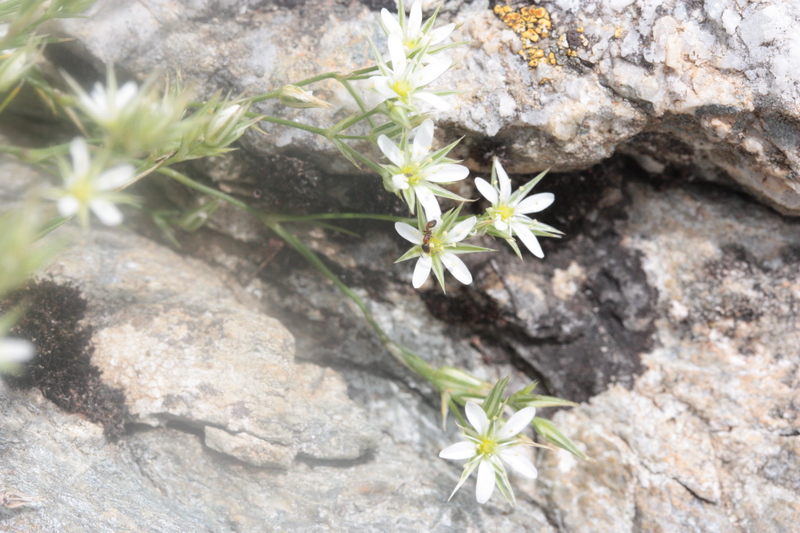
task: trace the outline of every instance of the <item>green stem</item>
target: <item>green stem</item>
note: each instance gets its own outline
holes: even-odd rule
[[[314,252],[287,230],[279,223],[262,218],[264,222],[272,231],[304,257],[312,265],[330,280],[341,291],[355,303],[388,351],[399,361],[410,369],[430,382],[435,376],[436,370],[417,354],[394,341],[390,338],[377,322],[364,301],[335,275]]]
[[[276,117],[254,114],[254,118],[257,116],[263,121],[286,126],[306,131],[326,137],[328,137],[328,131],[325,129],[312,126],[298,122]],[[250,113],[247,114],[249,117]]]
[[[218,190],[199,183],[179,172],[169,168],[162,167],[155,170],[197,191],[219,198],[256,216],[271,230],[299,253],[313,266],[334,283],[336,287],[355,303],[388,351],[403,364],[430,382],[435,384],[436,370],[416,353],[393,341],[377,322],[364,301],[335,275],[314,252],[287,230],[283,226],[278,220],[279,216],[264,213],[249,206],[243,202]],[[365,218],[387,219],[379,215],[361,215]],[[320,217],[327,217],[334,214],[324,214]]]

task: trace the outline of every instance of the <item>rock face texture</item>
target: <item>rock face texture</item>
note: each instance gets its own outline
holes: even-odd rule
[[[445,4],[441,17],[463,25],[454,38],[471,42],[456,52],[457,66],[440,82],[443,88],[460,90],[453,111],[443,117],[456,135],[465,135],[461,155],[474,170],[485,170],[490,161],[485,154],[502,145],[513,172],[528,173],[552,167],[556,170],[584,169],[620,150],[631,155],[654,174],[676,173],[706,180],[732,182],[782,212],[800,215],[800,75],[794,67],[800,59],[800,38],[794,30],[800,22],[800,10],[794,2],[730,2],[714,0],[690,4],[680,1],[656,2],[648,0],[592,1],[559,0],[543,5],[550,25],[549,33],[537,41],[536,48],[553,61],[538,61],[536,68],[520,55],[525,45],[518,34],[485,1]],[[70,21],[63,30],[77,41],[71,46],[96,65],[112,64],[138,77],[159,70],[177,69],[205,95],[217,89],[252,95],[326,71],[348,71],[371,63],[364,34],[376,28],[376,6],[369,3],[336,4],[319,0],[299,4],[201,1],[189,5],[171,0],[145,2],[97,2],[92,21]],[[311,151],[328,172],[352,173],[351,166],[322,139],[285,128],[275,128],[266,136],[250,136],[247,149],[261,159],[278,150],[299,153]],[[264,112],[315,123],[331,119],[321,110],[286,111],[275,105],[264,105]],[[349,110],[346,95],[334,86],[323,86],[319,94]],[[236,179],[257,180],[254,170],[240,164],[231,170],[242,174]]]
[[[529,64],[535,53],[487,2],[447,3],[440,16],[462,24],[460,38],[472,39],[443,83],[463,91],[441,127],[464,137],[461,156],[484,177],[491,155],[502,156],[513,175],[550,167],[581,172],[553,173],[536,187],[557,196],[544,221],[566,231],[564,239],[544,242],[545,259],[520,261],[501,243],[487,241],[498,253],[466,256],[474,284],[411,290],[411,266],[392,262],[406,250],[388,223],[353,225],[361,239],[291,226],[364,301],[387,333],[435,364],[456,364],[490,381],[511,374],[511,390],[536,379],[545,392],[582,402],[580,407],[554,414],[556,422],[593,460],[585,463],[564,452],[538,453],[539,480],[513,480],[518,502],[513,512],[498,498],[478,507],[471,480],[447,503],[461,469],[435,456],[456,434],[441,432],[436,394],[390,357],[354,306],[331,284],[246,217],[222,208],[207,229],[183,237],[181,254],[125,229],[71,235],[74,244],[37,280],[70,290],[86,309],[78,319],[84,353],[105,385],[118,392],[127,427],[112,443],[86,413],[68,415],[34,389],[7,387],[0,393],[0,486],[42,498],[30,507],[0,510],[2,531],[559,531],[792,531],[800,518],[800,351],[800,223],[784,215],[800,213],[797,178],[800,143],[800,108],[798,11],[792,2],[555,1],[544,6],[553,29],[535,44],[550,60]],[[377,17],[377,3],[198,1],[100,2],[91,20],[67,21],[58,30],[74,38],[55,57],[68,67],[110,64],[140,79],[157,68],[180,69],[202,96],[218,89],[254,94],[325,70],[347,70],[370,61],[362,29]],[[244,140],[242,150],[192,170],[234,194],[263,190],[262,207],[295,211],[393,209],[374,177],[358,176],[319,139],[276,127]],[[39,178],[14,161],[0,160],[0,200],[5,206]],[[310,122],[327,119],[322,110],[282,110],[265,104],[263,111]],[[334,86],[324,86],[316,95],[343,103]],[[149,225],[130,215],[130,226],[152,236]]]

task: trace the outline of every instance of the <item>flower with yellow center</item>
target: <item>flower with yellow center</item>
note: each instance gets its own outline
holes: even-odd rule
[[[554,195],[550,193],[541,193],[525,198],[538,180],[534,180],[511,194],[511,181],[498,159],[495,158],[492,184],[481,178],[476,178],[475,183],[478,190],[492,205],[487,210],[487,214],[498,234],[509,240],[516,234],[534,256],[541,258],[545,256],[533,230],[542,232],[541,234],[551,233],[555,230],[532,219],[526,215],[544,210],[554,202]]]
[[[400,37],[407,56],[411,56],[416,51],[422,49],[427,50],[429,46],[437,45],[446,39],[455,29],[455,24],[451,23],[436,29],[432,29],[435,18],[435,13],[423,26],[422,21],[422,0],[414,0],[408,16],[405,15],[405,9],[401,1],[398,6],[398,17],[393,16],[385,7],[381,12],[381,25],[387,36],[396,35]]]
[[[501,491],[513,505],[514,501],[513,491],[509,483],[505,464],[511,466],[514,471],[529,479],[535,479],[538,474],[537,469],[527,457],[520,452],[526,443],[518,434],[531,423],[535,415],[535,407],[526,407],[513,414],[506,423],[499,419],[489,419],[483,408],[472,401],[466,403],[465,411],[472,428],[462,428],[462,436],[465,440],[449,446],[440,452],[439,457],[452,460],[469,460],[459,482],[450,497],[451,498],[471,474],[477,468],[476,497],[477,501],[482,504],[488,501],[494,491],[495,485],[499,482]]]
[[[391,179],[391,187],[387,181],[387,186],[406,200],[412,213],[416,211],[417,200],[423,207],[427,220],[432,220],[441,216],[441,211],[436,195],[460,201],[464,199],[439,185],[459,181],[467,177],[469,170],[465,167],[454,163],[445,156],[452,146],[431,153],[434,125],[432,120],[427,119],[415,130],[413,143],[402,142],[400,147],[383,135],[378,138],[378,145],[391,164],[382,166],[386,172],[385,177]]]
[[[418,112],[416,100],[439,110],[450,110],[450,105],[437,92],[443,91],[431,91],[425,88],[451,67],[451,60],[445,57],[425,57],[426,63],[422,61],[422,57],[407,58],[401,35],[393,33],[388,36],[388,45],[391,67],[376,53],[380,75],[373,76],[370,80],[370,86],[379,96],[382,101],[388,101],[414,112]]]
[[[133,178],[135,170],[132,165],[124,164],[107,169],[98,175],[95,167],[92,163],[86,142],[81,138],[75,138],[70,145],[72,168],[62,162],[61,167],[64,183],[64,189],[56,191],[58,212],[63,216],[77,215],[84,228],[88,225],[88,211],[91,210],[105,225],[116,225],[122,222],[122,214],[114,202],[126,201],[126,197],[115,191]]]

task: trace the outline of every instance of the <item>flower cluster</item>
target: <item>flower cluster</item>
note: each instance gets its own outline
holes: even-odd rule
[[[442,186],[464,180],[470,172],[466,167],[447,157],[458,141],[434,151],[434,124],[431,112],[423,113],[420,106],[427,105],[435,110],[449,109],[449,105],[442,97],[451,91],[430,89],[429,85],[450,68],[452,62],[440,53],[449,47],[441,43],[456,29],[453,23],[434,30],[435,14],[423,25],[421,1],[417,0],[411,6],[410,15],[406,16],[401,1],[398,16],[394,16],[384,9],[381,14],[381,26],[387,38],[389,63],[375,50],[379,73],[372,77],[371,87],[381,97],[386,113],[400,128],[398,144],[385,134],[377,138],[378,146],[389,162],[380,166],[385,188],[401,197],[407,204],[411,213],[418,213],[418,228],[402,223],[395,224],[399,234],[414,245],[398,262],[419,257],[411,281],[415,288],[421,287],[432,270],[444,290],[443,265],[458,280],[465,284],[471,283],[472,277],[466,266],[455,254],[490,251],[486,248],[464,244],[464,238],[486,235],[505,239],[517,254],[521,254],[515,238],[519,238],[528,250],[537,257],[544,257],[536,236],[559,237],[560,231],[527,216],[547,208],[555,199],[551,193],[542,193],[527,197],[543,174],[512,193],[510,179],[497,159],[493,165],[491,183],[481,178],[476,178],[475,187],[492,204],[482,216],[459,220],[453,216],[442,216],[439,198],[464,203],[466,199]]]

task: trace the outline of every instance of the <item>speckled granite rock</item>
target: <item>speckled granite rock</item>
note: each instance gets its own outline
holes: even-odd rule
[[[668,531],[790,531],[800,516],[800,480],[794,472],[800,452],[800,413],[796,395],[800,384],[800,356],[794,347],[800,345],[800,277],[798,223],[782,223],[775,214],[735,197],[699,191],[667,190],[659,192],[637,185],[628,189],[635,201],[624,229],[624,245],[641,251],[649,280],[658,290],[657,348],[641,360],[647,370],[629,391],[618,386],[592,399],[588,405],[556,417],[559,423],[576,430],[571,436],[584,444],[594,463],[578,463],[565,454],[543,456],[543,477],[553,516],[569,531],[663,530]]]

